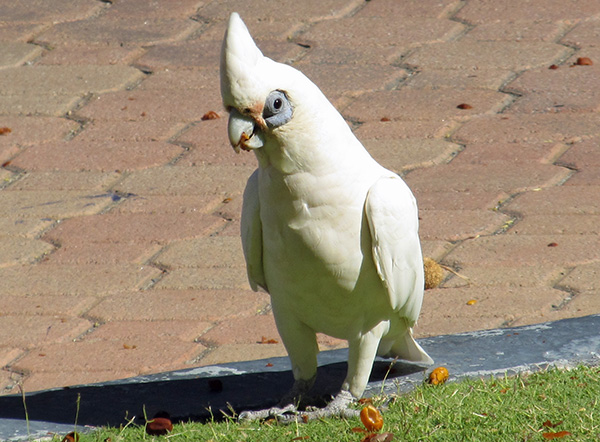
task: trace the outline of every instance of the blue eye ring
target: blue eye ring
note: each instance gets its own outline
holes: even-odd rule
[[[281,126],[291,120],[293,113],[293,108],[285,92],[280,90],[275,90],[270,93],[265,101],[263,112],[263,118],[269,128],[275,128]]]

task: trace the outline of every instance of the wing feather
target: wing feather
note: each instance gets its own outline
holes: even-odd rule
[[[377,271],[388,292],[392,307],[408,320],[410,327],[416,322],[421,308],[424,288],[424,277],[422,256],[418,232],[418,212],[415,199],[407,185],[398,176],[388,176],[379,179],[369,190],[367,197],[365,208],[372,239],[372,247],[373,257]]]
[[[248,280],[252,289],[256,292],[260,286],[267,291],[263,267],[262,224],[260,218],[260,205],[258,187],[258,169],[249,178],[244,192],[241,219],[241,235],[243,251],[246,262]]]

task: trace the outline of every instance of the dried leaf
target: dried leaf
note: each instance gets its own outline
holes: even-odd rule
[[[78,442],[80,437],[78,433],[74,432],[69,432],[62,440],[62,442]]]
[[[146,433],[150,435],[165,435],[172,431],[173,425],[170,419],[166,417],[156,417],[146,423]]]
[[[205,121],[208,120],[213,120],[218,119],[221,117],[214,111],[210,111],[206,113],[201,117],[201,120]]]
[[[428,380],[429,383],[433,385],[437,385],[445,383],[449,376],[449,374],[448,370],[444,367],[436,367],[430,374]]]
[[[549,440],[561,438],[562,438],[572,434],[571,433],[567,431],[562,431],[558,432],[546,432],[541,435],[545,438],[543,439]]]
[[[474,107],[466,103],[462,103],[457,106],[458,109],[466,110],[471,109]]]
[[[575,64],[580,66],[585,65],[593,65],[593,63],[591,59],[587,57],[578,57]]]
[[[367,405],[362,409],[360,413],[360,417],[361,421],[365,427],[369,431],[379,431],[383,426],[383,418],[380,412],[375,407],[371,405]]]
[[[467,302],[466,304],[470,306],[471,305],[473,305],[477,303],[477,300],[473,299],[472,299],[468,301]]]
[[[390,118],[386,117],[382,117],[380,121],[383,122],[387,122],[391,121]]]
[[[6,127],[0,127],[0,135],[5,135],[10,133],[13,131],[10,128]]]
[[[552,242],[547,245],[549,247],[556,247],[559,245],[555,242]]]
[[[262,336],[260,341],[259,341],[256,343],[263,344],[276,344],[279,342],[275,339],[269,339],[264,336]]]
[[[554,70],[559,69],[559,66],[554,64],[553,64],[549,66],[549,69]]]

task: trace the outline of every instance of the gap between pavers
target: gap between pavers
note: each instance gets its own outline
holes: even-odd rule
[[[90,426],[111,424],[117,426],[136,416],[139,423],[143,423],[144,413],[150,418],[158,411],[168,411],[175,421],[191,419],[201,420],[221,416],[220,410],[227,410],[230,405],[237,411],[273,406],[292,385],[291,369],[287,356],[269,359],[216,365],[130,378],[116,381],[49,390],[26,394],[24,398],[18,395],[0,397],[0,440],[25,440],[46,436],[50,433],[65,434],[73,430],[84,431]],[[513,328],[506,328],[439,336],[420,340],[421,344],[435,360],[435,366],[446,366],[450,373],[450,381],[466,378],[512,375],[518,373],[534,371],[554,366],[569,367],[579,364],[600,364],[600,314],[584,317]],[[388,393],[407,392],[424,381],[424,368],[398,361],[390,370],[390,360],[377,359],[365,395],[370,396],[384,392]],[[315,389],[322,395],[334,394],[340,387],[346,372],[347,349],[324,351],[319,354],[319,372]],[[27,405],[29,423],[25,419],[23,399]]]

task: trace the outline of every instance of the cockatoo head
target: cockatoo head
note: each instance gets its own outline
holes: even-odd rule
[[[294,147],[315,144],[306,137],[319,137],[320,132],[327,132],[320,122],[326,121],[329,126],[341,123],[349,130],[343,119],[318,88],[304,74],[290,66],[276,62],[263,55],[253,40],[247,28],[237,13],[231,13],[222,48],[220,72],[221,80],[221,93],[224,106],[230,114],[228,129],[229,139],[235,150],[254,150],[259,155],[271,157],[276,156],[276,151],[292,157],[300,151]]]

